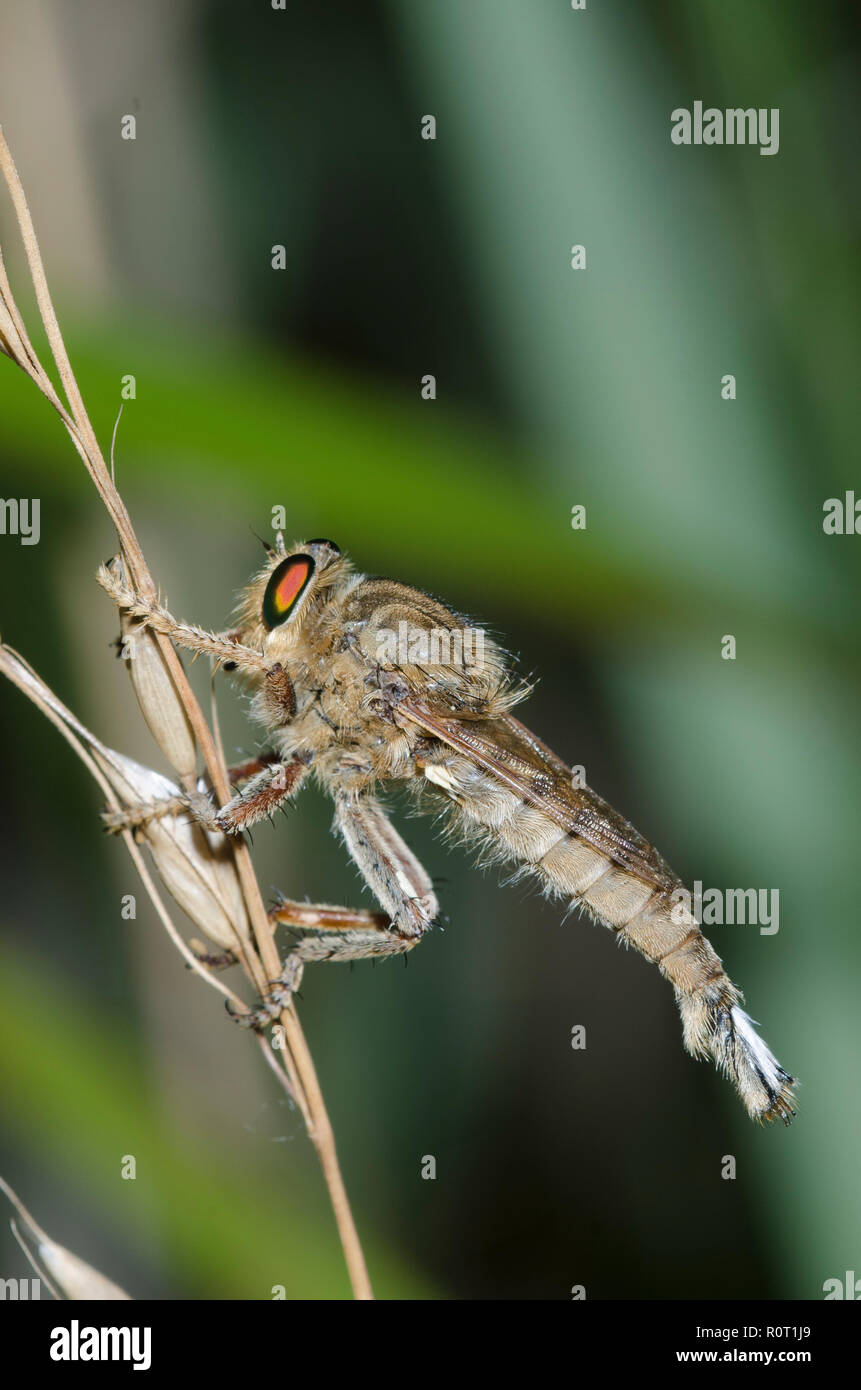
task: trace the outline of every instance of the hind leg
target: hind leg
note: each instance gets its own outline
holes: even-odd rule
[[[440,910],[429,876],[374,800],[365,796],[358,798],[339,798],[336,803],[336,824],[362,876],[385,911],[381,913],[281,902],[269,916],[311,934],[302,935],[286,958],[283,971],[261,1008],[238,1019],[246,1026],[262,1027],[274,1019],[300,985],[305,963],[319,961],[351,961],[403,955],[418,945]]]

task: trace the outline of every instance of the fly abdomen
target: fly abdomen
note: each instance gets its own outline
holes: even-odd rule
[[[699,993],[711,986],[732,1003],[736,996],[719,958],[690,913],[672,899],[673,890],[680,885],[669,877],[663,885],[645,881],[598,852],[570,831],[551,848],[534,866],[551,892],[570,897],[572,906],[579,906],[650,960],[673,985],[678,998]],[[707,1028],[703,1019],[698,1021],[689,1011],[684,1038],[689,1051],[700,1054],[707,1049]]]
[[[673,986],[682,1021],[685,1047],[694,1056],[711,1056],[716,1064],[733,1082],[750,1115],[756,1119],[792,1119],[792,1077],[783,1070],[739,1004],[740,994],[723,970],[722,962],[690,912],[672,896],[676,882],[659,888],[615,865],[574,837],[545,854],[537,867],[555,892],[569,892],[592,915],[654,963]],[[586,888],[581,885],[591,866],[597,875]]]
[[[672,894],[682,884],[657,856],[648,877],[638,875],[589,844],[576,830],[565,830],[558,821],[465,758],[448,755],[444,764],[426,765],[425,774],[456,806],[456,823],[466,838],[480,837],[486,857],[515,861],[524,872],[537,875],[548,896],[562,897],[583,910],[656,965],[673,986],[682,1021],[685,1047],[693,1056],[709,1056],[732,1081],[752,1118],[791,1120],[793,1079],[779,1064],[740,1005],[740,995],[692,914]]]
[[[781,1067],[740,1006],[740,994],[726,974],[718,956],[691,913],[672,896],[678,881],[662,887],[646,882],[610,861],[571,835],[544,855],[536,866],[554,892],[572,893],[574,901],[653,962],[672,984],[682,1020],[685,1048],[694,1056],[711,1056],[718,1068],[732,1080],[750,1115],[756,1119],[782,1119],[788,1124],[792,1117],[792,1077]],[[584,889],[584,878],[594,871],[595,876]]]

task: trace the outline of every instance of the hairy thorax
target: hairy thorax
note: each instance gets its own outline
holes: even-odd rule
[[[483,641],[477,661],[472,633],[456,615],[431,597],[395,581],[372,578],[345,583],[299,631],[274,633],[268,647],[290,673],[295,707],[279,725],[265,689],[256,697],[256,715],[274,733],[281,756],[312,759],[316,774],[329,791],[361,791],[378,781],[416,777],[416,754],[434,759],[433,741],[398,721],[398,705],[405,695],[418,689],[443,700],[452,711],[475,715],[488,714],[507,679],[502,656],[490,640]]]

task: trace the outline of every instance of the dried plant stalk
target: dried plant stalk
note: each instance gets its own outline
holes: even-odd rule
[[[104,790],[109,810],[118,813],[138,801],[176,795],[177,816],[147,824],[143,838],[169,893],[212,939],[235,955],[259,995],[282,967],[247,845],[238,837],[225,842],[190,824],[180,809],[201,793],[196,764],[199,749],[209,784],[222,805],[232,797],[226,767],[217,741],[191,689],[183,667],[170,640],[151,621],[145,631],[136,631],[136,608],[143,600],[149,614],[158,610],[158,592],[120,494],[107,467],[83,401],[57,321],[29,208],[5,135],[0,126],[0,169],[13,202],[41,317],[62,387],[62,398],[38,358],[19,312],[0,253],[0,349],[28,375],[60,416],[117,530],[122,553],[112,575],[115,585],[128,583],[128,604],[120,604],[124,634],[143,645],[130,664],[136,694],[151,732],[178,776],[178,785],[106,748],[78,722],[18,655],[0,644],[0,670],[30,697],[70,742]],[[373,1298],[366,1266],[339,1166],[334,1136],[314,1066],[292,999],[279,1016],[284,1042],[278,1063],[261,1037],[265,1056],[299,1107],[325,1176],[355,1298]],[[163,924],[188,963],[241,1012],[245,1007],[187,947],[163,903],[132,833],[126,828],[122,834]]]
[[[22,1238],[14,1219],[11,1225],[15,1237],[38,1276],[46,1285],[57,1300],[64,1299],[79,1301],[125,1301],[131,1297],[124,1290],[97,1270],[47,1235],[10,1186],[0,1176],[0,1190],[5,1194],[16,1211],[25,1231],[35,1246],[35,1255]]]

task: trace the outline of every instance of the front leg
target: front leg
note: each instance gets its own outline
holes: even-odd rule
[[[98,583],[113,599],[119,609],[138,619],[151,630],[168,637],[175,643],[197,654],[206,654],[230,669],[238,669],[249,674],[266,675],[268,664],[262,652],[247,647],[239,642],[235,633],[212,633],[195,625],[178,621],[170,612],[155,601],[146,599],[127,587],[123,579],[121,563],[116,556],[110,563],[101,566],[97,574]]]

